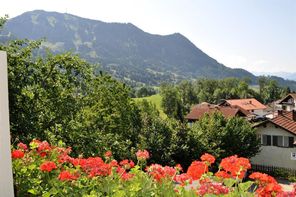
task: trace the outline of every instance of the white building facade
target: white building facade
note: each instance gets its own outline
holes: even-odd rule
[[[285,129],[271,122],[267,122],[262,124],[257,127],[257,135],[261,142],[261,150],[255,157],[251,158],[252,165],[253,164],[268,166],[274,166],[284,168],[288,168],[296,170],[296,148],[294,144],[296,139],[296,134]]]

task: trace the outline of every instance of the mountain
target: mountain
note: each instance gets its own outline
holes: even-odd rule
[[[102,66],[96,69],[102,69],[123,80],[128,83],[135,84],[143,83],[151,85],[157,85],[163,81],[175,82],[184,79],[192,79],[204,77],[217,79],[229,77],[248,78],[254,82],[258,79],[251,73],[242,69],[231,69],[221,64],[196,47],[192,42],[182,35],[178,33],[163,36],[147,33],[130,23],[108,23],[100,21],[87,19],[68,14],[64,14],[55,12],[48,12],[40,10],[27,12],[8,21],[3,30],[1,38],[4,39],[21,38],[36,39],[46,38],[46,41],[41,45],[45,48],[49,48],[55,53],[66,51],[72,51],[78,54],[83,58],[92,63],[98,63]],[[292,84],[296,88],[296,82]]]
[[[268,76],[277,76],[288,80],[292,80],[296,81],[296,73],[280,72],[255,72],[253,73],[257,76],[263,75]]]

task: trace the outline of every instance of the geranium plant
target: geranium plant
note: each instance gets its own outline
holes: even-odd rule
[[[107,151],[103,157],[76,158],[70,157],[71,148],[67,148],[52,146],[45,141],[33,140],[29,145],[29,149],[26,144],[19,143],[16,149],[12,149],[13,168],[15,192],[16,196],[42,196],[46,197],[53,196],[148,196],[260,196],[264,197],[273,196],[280,196],[284,197],[295,196],[295,187],[293,192],[284,192],[281,186],[269,175],[257,172],[251,174],[249,178],[255,181],[243,181],[246,175],[247,170],[252,167],[248,159],[236,156],[233,156],[222,159],[218,172],[214,173],[209,170],[216,159],[211,155],[206,153],[202,155],[200,161],[193,161],[185,173],[181,166],[177,165],[173,167],[154,164],[146,166],[146,162],[150,156],[148,150],[139,150],[136,154],[138,160],[135,165],[134,161],[127,159],[121,161],[117,161],[113,159],[111,151]]]

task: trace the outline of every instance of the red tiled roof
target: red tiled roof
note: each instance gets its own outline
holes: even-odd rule
[[[255,99],[253,98],[249,98],[251,99],[236,99],[226,100],[226,102],[232,106],[238,106],[243,109],[248,111],[251,110],[266,109],[267,107]]]
[[[296,121],[294,120],[293,119],[293,113],[296,113],[295,111],[291,111],[289,112],[283,111],[283,112],[278,114],[278,116],[270,120],[270,122],[271,122],[284,129],[296,135]]]
[[[191,120],[198,120],[206,113],[210,114],[215,112],[220,111],[224,116],[224,117],[228,118],[236,116],[247,116],[249,113],[243,110],[238,107],[223,106],[219,106],[206,103],[203,103],[196,105],[193,107],[191,111],[185,118]]]

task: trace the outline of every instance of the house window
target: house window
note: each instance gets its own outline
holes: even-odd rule
[[[291,160],[296,160],[296,153],[294,152],[292,152],[291,155]]]
[[[273,146],[281,146],[282,148],[283,144],[283,136],[272,136]]]
[[[262,135],[262,145],[267,146],[271,146],[271,136],[269,135]]]
[[[288,137],[288,147],[293,148],[294,146],[294,137]]]

